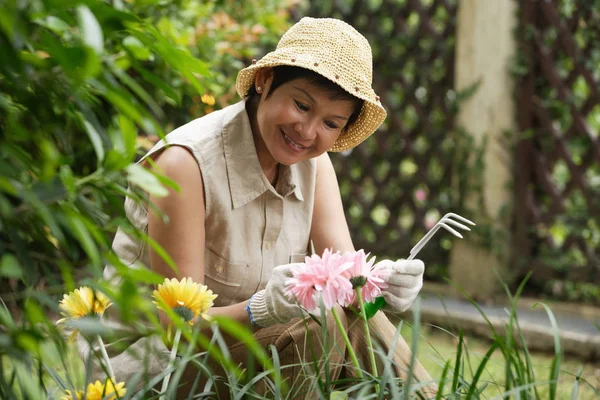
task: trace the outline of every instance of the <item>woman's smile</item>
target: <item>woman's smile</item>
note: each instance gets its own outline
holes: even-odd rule
[[[295,141],[290,137],[280,128],[284,141],[288,148],[297,153],[299,153],[307,149],[308,147],[300,144]]]

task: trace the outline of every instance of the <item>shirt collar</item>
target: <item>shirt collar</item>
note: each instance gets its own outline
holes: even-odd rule
[[[293,193],[300,202],[304,200],[298,180],[298,166],[294,165],[288,166],[280,165],[277,187],[279,194],[267,179],[260,165],[255,147],[249,118],[245,108],[245,101],[243,100],[230,107],[231,111],[224,121],[222,132],[226,165],[231,196],[234,210],[250,202],[269,190],[280,197],[286,197]]]

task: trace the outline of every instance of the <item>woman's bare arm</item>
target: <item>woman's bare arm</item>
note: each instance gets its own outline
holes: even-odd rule
[[[336,174],[328,154],[325,153],[317,158],[317,170],[315,194],[315,200],[311,230],[311,239],[315,247],[316,254],[322,254],[326,248],[331,248],[335,251],[354,251],[354,248],[345,216]]]
[[[180,279],[187,277],[198,283],[204,283],[205,221],[205,207],[203,179],[196,161],[188,150],[180,146],[173,146],[164,150],[155,160],[157,171],[175,182],[180,188],[179,192],[169,188],[167,196],[161,197],[151,196],[150,200],[164,212],[167,217],[164,221],[161,216],[149,210],[148,223],[148,233],[171,257],[178,268],[178,274],[154,251],[150,249],[150,258],[152,270],[166,277]],[[251,324],[245,308],[247,301],[233,305],[224,307],[213,307],[207,314],[212,315],[224,315],[246,325]],[[168,317],[161,313],[161,319],[162,323],[168,323]]]

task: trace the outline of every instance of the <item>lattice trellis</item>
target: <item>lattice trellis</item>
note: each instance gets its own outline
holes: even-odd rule
[[[517,173],[517,204],[521,204],[517,223],[519,243],[518,252],[520,259],[535,270],[533,280],[548,287],[548,282],[554,282],[551,288],[553,294],[560,296],[565,294],[560,282],[564,280],[600,284],[600,13],[600,1],[542,1],[522,0],[522,47],[528,62],[528,73],[522,78],[519,102],[520,129],[528,135],[519,143]]]
[[[349,223],[356,247],[387,257],[407,257],[410,249],[439,217],[448,211],[461,212],[456,191],[451,189],[451,179],[454,172],[453,161],[457,161],[456,134],[453,130],[456,98],[454,91],[454,55],[457,5],[455,1],[432,0],[382,1],[377,2],[359,1],[312,2],[309,9],[295,16],[336,17],[349,23],[366,36],[374,50],[374,86],[388,112],[386,124],[374,135],[350,153],[332,156],[336,168]],[[445,274],[451,241],[447,235],[440,234],[419,256],[427,262],[429,278],[439,278]]]

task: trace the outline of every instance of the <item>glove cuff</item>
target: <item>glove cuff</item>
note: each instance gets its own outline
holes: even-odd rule
[[[252,323],[253,324],[260,327],[268,327],[276,323],[271,312],[270,313],[267,306],[266,295],[265,290],[263,289],[253,295],[250,299],[246,309]]]

